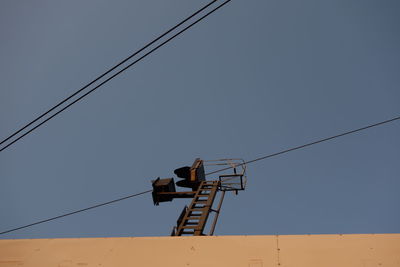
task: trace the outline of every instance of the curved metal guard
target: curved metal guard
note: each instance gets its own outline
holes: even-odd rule
[[[226,167],[228,168],[222,172],[224,173],[219,175],[220,186],[219,190],[224,191],[235,191],[244,190],[246,186],[247,181],[246,170],[246,162],[242,159],[220,159],[214,160],[204,161],[206,166],[210,169],[215,168]]]
[[[219,215],[226,191],[234,191],[236,194],[240,191],[245,189],[247,181],[246,172],[246,162],[242,159],[223,159],[204,161],[198,158],[191,167],[186,166],[177,169],[173,172],[179,177],[185,179],[176,183],[178,186],[189,187],[194,191],[181,192],[183,191],[176,191],[174,180],[173,178],[156,179],[152,181],[153,189],[153,199],[155,206],[162,202],[171,201],[176,198],[192,198],[191,204],[183,209],[177,221],[177,225],[173,228],[171,236],[193,235],[198,236],[205,235],[205,229],[210,213],[215,212],[214,220],[209,228],[209,235],[213,235]],[[222,191],[220,200],[217,209],[212,207],[218,191]],[[207,166],[208,174],[219,173],[218,178],[215,176],[206,180],[204,166]]]

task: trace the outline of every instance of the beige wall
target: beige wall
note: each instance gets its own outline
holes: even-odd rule
[[[185,266],[195,267],[199,266],[262,267],[274,266],[307,267],[350,267],[393,266],[400,267],[400,234],[365,234],[363,235],[320,235],[256,236],[223,236],[201,237],[151,237],[129,238],[95,238],[61,239],[2,240],[0,240],[0,267],[29,266],[45,267],[50,266],[64,267],[109,266],[115,267],[140,266],[157,266],[174,267]]]

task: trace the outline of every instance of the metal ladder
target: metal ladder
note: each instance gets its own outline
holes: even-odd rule
[[[219,181],[202,181],[190,205],[183,210],[181,215],[177,222],[177,228],[173,231],[172,235],[175,236],[190,235],[199,236],[204,235],[203,232],[209,215],[212,210],[212,206],[218,190],[219,185]]]

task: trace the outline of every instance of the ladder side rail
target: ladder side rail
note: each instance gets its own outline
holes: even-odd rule
[[[218,219],[222,205],[226,191],[222,191],[222,192],[218,206],[216,210],[214,210],[215,214],[214,219],[212,225],[210,229],[209,235],[212,236],[214,233],[215,229]]]
[[[199,226],[195,231],[194,235],[197,236],[203,235],[203,232],[210,213],[211,211],[212,206],[215,199],[216,194],[218,190],[218,186],[219,182],[217,181],[212,181],[212,184],[203,184],[203,186],[210,187],[210,195],[203,209],[203,216],[201,216],[199,222]]]

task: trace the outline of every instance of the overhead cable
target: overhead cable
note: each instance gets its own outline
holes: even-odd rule
[[[152,191],[153,190],[148,190],[143,192],[127,196],[110,201],[92,206],[82,209],[64,214],[54,217],[36,222],[30,224],[0,232],[0,236],[1,235],[15,231],[30,227],[47,222],[58,219],[68,216],[86,211],[100,207],[124,200],[148,193]]]
[[[321,139],[305,144],[287,149],[278,152],[253,159],[237,165],[235,166],[239,166],[252,163],[269,158],[270,158],[283,154],[308,147],[314,145],[334,139],[347,135],[348,135],[368,129],[399,120],[400,116],[394,118],[369,125],[356,129],[342,133],[336,135]],[[232,167],[227,167],[217,170],[216,170],[206,174],[207,175],[215,174],[216,173],[230,169],[234,168]]]
[[[394,118],[365,126],[357,129],[352,130],[332,136],[314,141],[309,143],[294,147],[278,152],[260,157],[245,162],[241,164],[235,166],[239,166],[252,163],[283,154],[293,151],[301,149],[317,144],[348,135],[368,129],[399,120],[400,120],[400,116]],[[22,229],[54,220],[92,209],[107,205],[130,198],[141,195],[147,193],[152,192],[152,190],[148,190],[143,192],[127,196],[114,200],[99,204],[86,208],[54,217],[33,223],[23,226],[0,232],[0,236],[1,235]],[[227,167],[206,174],[207,176],[213,174],[233,168],[234,167]]]
[[[125,67],[102,82],[98,85],[52,115],[11,142],[0,148],[0,152],[4,150],[42,125],[59,114],[94,91],[117,76],[143,59],[178,36],[198,23],[225,5],[232,0],[227,0],[222,3],[181,30],[136,60]],[[219,0],[213,0],[203,7],[164,33],[131,55],[120,62],[116,65],[99,76],[95,79],[78,90],[74,93],[57,104],[30,122],[0,142],[0,146],[6,142],[56,109],[81,92],[108,74],[145,49],[176,29],[183,24],[206,9]]]

